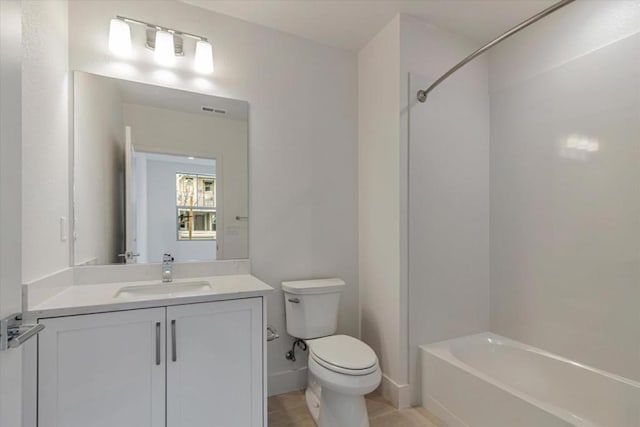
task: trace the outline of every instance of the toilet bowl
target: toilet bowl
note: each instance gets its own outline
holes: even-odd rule
[[[377,388],[381,381],[381,371],[376,353],[366,344],[355,338],[345,335],[333,335],[337,328],[339,296],[346,283],[338,278],[282,282],[286,313],[287,332],[292,336],[305,341],[309,349],[308,364],[309,373],[307,389],[305,393],[308,409],[319,427],[369,427],[364,395]]]
[[[364,343],[352,337],[344,335],[336,335],[307,341],[309,352],[308,366],[310,373],[320,386],[319,411],[314,407],[317,400],[307,397],[307,403],[313,405],[309,408],[315,420],[319,427],[368,427],[369,425],[364,396],[377,388],[381,380],[381,372],[377,357],[371,348]]]

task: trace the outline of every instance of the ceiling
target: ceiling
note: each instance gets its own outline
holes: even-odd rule
[[[462,35],[474,40],[479,44],[489,41],[506,30],[552,4],[555,0],[351,0],[179,0],[192,5],[292,34],[330,46],[352,50],[359,50],[398,13],[408,14],[422,18],[435,25]]]

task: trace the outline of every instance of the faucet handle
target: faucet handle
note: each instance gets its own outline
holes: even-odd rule
[[[163,262],[172,262],[174,261],[174,257],[169,253],[164,253],[163,256]]]

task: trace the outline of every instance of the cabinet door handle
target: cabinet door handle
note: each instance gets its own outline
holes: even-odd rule
[[[171,322],[172,338],[172,361],[175,362],[177,361],[177,354],[176,333],[176,320],[172,320]]]
[[[161,323],[157,321],[156,326],[156,336],[155,361],[156,365],[160,365],[161,363],[161,341],[160,343],[161,337]]]

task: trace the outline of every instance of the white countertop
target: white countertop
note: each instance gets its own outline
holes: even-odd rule
[[[211,289],[175,293],[149,294],[142,294],[134,295],[126,293],[115,296],[121,288],[126,286],[153,285],[158,285],[160,281],[137,281],[82,285],[71,285],[60,292],[32,307],[28,307],[27,316],[31,318],[40,318],[123,310],[203,302],[264,296],[273,291],[271,287],[250,274],[238,274],[207,277],[200,277],[176,279],[171,283],[178,284],[188,282],[209,282]]]

